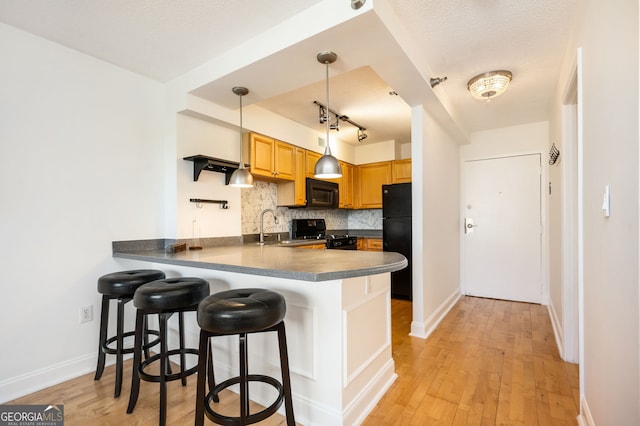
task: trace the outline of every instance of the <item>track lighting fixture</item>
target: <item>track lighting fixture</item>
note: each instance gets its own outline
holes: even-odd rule
[[[368,136],[362,129],[358,129],[357,136],[358,142],[361,142],[367,138]]]
[[[432,88],[447,80],[447,76],[440,78],[431,78],[430,80],[430,84]]]
[[[349,118],[349,116],[343,115],[336,111],[326,107],[321,103],[317,101],[313,101],[319,108],[319,123],[324,124],[326,119],[332,113],[335,117],[335,122],[330,124],[330,129],[339,131],[339,122],[342,121],[346,122],[356,127],[363,132],[367,129]]]
[[[366,0],[351,0],[351,5],[352,9],[357,10],[361,8],[366,2]]]

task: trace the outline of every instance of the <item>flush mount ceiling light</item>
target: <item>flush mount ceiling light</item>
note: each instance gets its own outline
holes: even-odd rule
[[[323,156],[316,162],[314,170],[314,176],[317,178],[338,178],[342,176],[342,169],[340,164],[336,158],[331,153],[329,136],[330,136],[329,107],[329,65],[337,60],[337,55],[333,52],[322,52],[317,55],[317,61],[326,65],[326,109],[325,107],[326,115],[324,121],[326,125],[326,137],[325,150]]]
[[[234,94],[238,95],[240,99],[240,154],[239,167],[232,174],[230,178],[229,185],[233,187],[248,188],[253,186],[253,178],[250,172],[245,167],[243,159],[243,134],[242,97],[248,94],[249,90],[244,87],[234,87],[232,90]]]
[[[474,77],[468,82],[468,90],[474,98],[481,100],[489,100],[500,95],[505,92],[512,78],[512,73],[509,71],[500,70],[483,73]]]

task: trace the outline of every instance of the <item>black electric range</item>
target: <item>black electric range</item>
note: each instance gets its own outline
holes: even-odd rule
[[[326,224],[324,219],[292,219],[292,225],[291,238],[297,240],[324,240],[326,244],[326,249],[357,250],[357,236],[326,234]]]

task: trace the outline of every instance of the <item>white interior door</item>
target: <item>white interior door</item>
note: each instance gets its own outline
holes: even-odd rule
[[[463,290],[467,295],[537,303],[542,303],[541,256],[541,154],[526,155],[469,161],[464,162],[464,220],[465,232],[463,236]]]

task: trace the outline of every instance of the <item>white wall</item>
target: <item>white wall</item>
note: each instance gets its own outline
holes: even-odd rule
[[[548,135],[548,122],[537,122],[520,125],[475,132],[470,135],[471,144],[460,146],[460,154],[461,160],[497,157],[527,153],[539,153],[544,151],[547,147]]]
[[[412,108],[412,182],[422,182],[412,186],[413,216],[413,319],[411,335],[426,337],[457,299],[460,293],[459,270],[460,266],[459,245],[459,152],[457,144],[421,106]]]
[[[178,238],[194,238],[232,236],[241,235],[241,189],[225,185],[225,174],[216,172],[202,171],[197,181],[193,180],[194,163],[183,159],[184,157],[201,154],[230,161],[239,161],[240,135],[239,130],[208,121],[195,118],[182,114],[176,114],[177,124],[177,195],[177,221],[176,226]],[[229,202],[227,209],[221,209],[219,204],[198,204],[188,201],[192,198],[197,198],[213,200],[225,200]],[[245,158],[245,163],[250,160]]]
[[[581,47],[583,60],[582,97],[583,173],[583,239],[584,243],[583,298],[583,362],[581,366],[584,419],[595,424],[640,425],[640,318],[638,263],[639,139],[638,116],[639,87],[638,50],[638,2],[629,0],[617,2],[615,7],[597,0],[586,0],[584,4],[577,40],[567,60],[574,60],[576,47]],[[604,186],[608,183],[611,187],[611,217],[605,218],[601,209]],[[567,76],[560,76],[562,81],[568,81]]]
[[[112,260],[110,243],[114,240],[163,237],[163,143],[159,129],[163,100],[163,86],[147,79],[0,23],[0,145],[0,194],[2,201],[0,233],[4,242],[2,253],[2,295],[0,299],[0,340],[3,350],[3,361],[0,366],[0,403],[35,389],[93,370],[97,348],[99,295],[96,290],[96,280],[101,275],[128,265]],[[95,321],[79,325],[79,307],[92,304]]]
[[[372,144],[368,144],[355,147],[355,164],[359,165],[364,164],[391,160],[396,158],[396,145],[395,141],[391,140]]]

